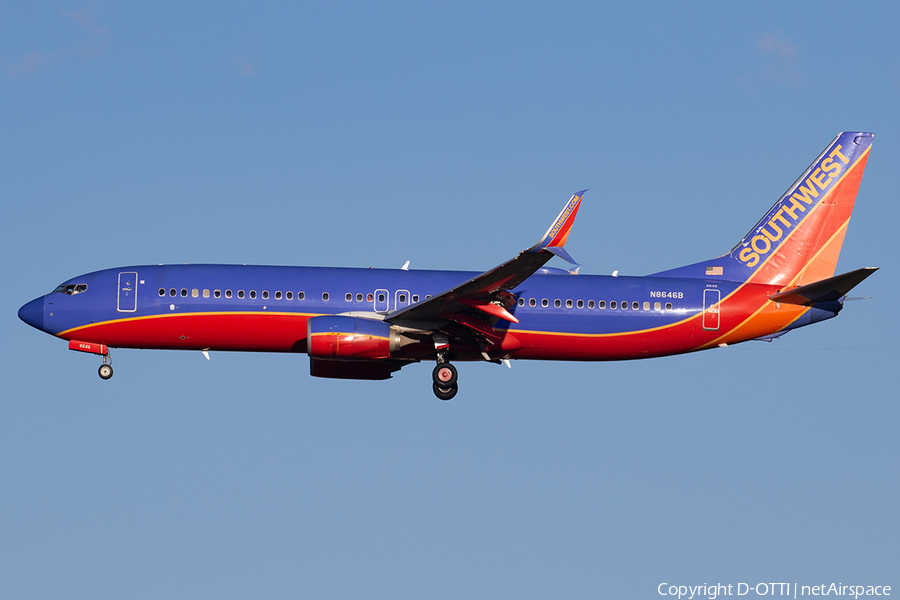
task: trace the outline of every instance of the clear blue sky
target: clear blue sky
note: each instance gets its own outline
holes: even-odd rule
[[[65,0],[0,6],[0,242],[3,252],[0,430],[0,598],[656,598],[658,584],[793,582],[900,586],[898,336],[897,166],[900,162],[900,8],[894,3],[519,3],[82,3]],[[757,342],[687,356],[623,363],[460,364],[460,394],[450,403],[434,399],[428,365],[411,365],[386,383],[311,379],[306,356],[167,352],[119,350],[111,382],[97,378],[98,361],[22,324],[17,307],[79,273],[130,264],[204,262],[388,267],[488,269],[536,241],[573,191],[590,187],[567,247],[586,273],[644,274],[716,256],[731,248],[839,131],[875,131],[876,137],[838,268],[883,267],[854,292],[872,300],[849,303],[840,317],[766,344]]]

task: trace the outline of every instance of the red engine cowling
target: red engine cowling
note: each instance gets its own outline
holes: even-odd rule
[[[402,336],[387,323],[380,321],[344,316],[318,316],[309,319],[307,323],[307,333],[308,355],[315,358],[346,360],[376,360],[390,358],[392,352],[400,348],[403,340]]]

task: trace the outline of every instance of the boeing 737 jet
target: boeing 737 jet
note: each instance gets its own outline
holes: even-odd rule
[[[514,359],[599,361],[646,358],[691,352],[753,340],[771,340],[791,330],[837,316],[849,291],[877,269],[865,268],[834,276],[835,269],[873,139],[871,133],[845,132],[837,136],[803,174],[730,252],[709,260],[640,277],[586,275],[544,266],[554,255],[575,264],[564,248],[584,193],[575,193],[538,243],[487,272],[227,265],[144,265],[103,270],[75,277],[23,306],[17,314],[27,324],[69,342],[69,349],[101,355],[100,378],[112,377],[110,348],[166,349],[212,351],[304,352],[309,355],[310,374],[319,377],[380,380],[413,362],[434,361],[433,392],[444,401],[456,395],[458,371],[451,361],[487,361],[499,364]]]

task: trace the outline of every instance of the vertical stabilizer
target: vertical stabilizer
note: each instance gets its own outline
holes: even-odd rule
[[[837,136],[833,141],[731,252],[716,259],[656,274],[660,276],[711,278],[795,286],[807,284],[831,277],[835,269],[874,135],[861,132],[844,132]]]

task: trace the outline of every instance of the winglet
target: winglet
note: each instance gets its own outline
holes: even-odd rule
[[[576,216],[583,196],[587,190],[582,190],[572,196],[554,222],[539,242],[525,252],[530,253],[537,253],[543,250],[549,251],[573,264],[577,264],[563,249]]]
[[[543,249],[548,251],[577,267],[580,268],[581,265],[574,260],[562,247],[549,246]]]

